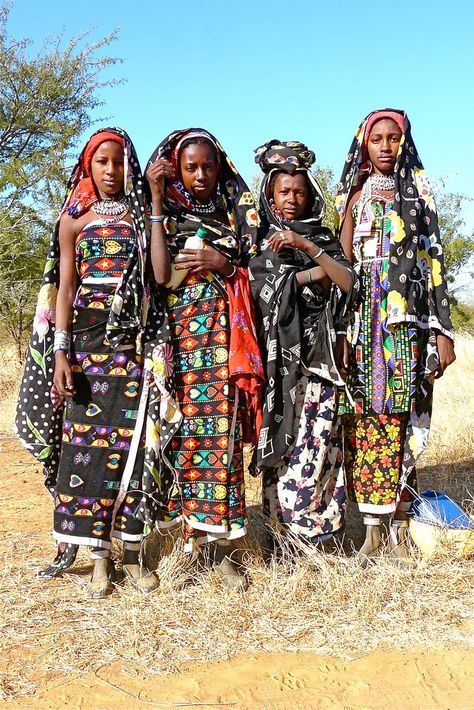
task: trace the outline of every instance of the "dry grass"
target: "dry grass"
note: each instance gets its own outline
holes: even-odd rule
[[[260,651],[307,651],[348,656],[364,654],[375,648],[406,648],[422,645],[441,648],[457,642],[474,643],[474,565],[468,560],[443,559],[427,562],[414,551],[406,567],[400,567],[384,552],[373,566],[364,572],[350,554],[351,541],[360,538],[360,517],[352,512],[344,550],[326,553],[300,548],[295,553],[284,546],[280,558],[264,562],[260,544],[263,528],[259,510],[259,483],[251,480],[248,492],[251,526],[247,550],[242,553],[251,582],[247,593],[229,593],[212,572],[197,573],[192,583],[184,584],[189,574],[183,554],[164,540],[153,539],[148,548],[149,559],[159,558],[160,590],[146,599],[128,586],[121,586],[106,600],[96,602],[86,601],[86,586],[91,567],[86,552],[82,550],[71,574],[49,582],[35,580],[34,572],[44,564],[52,549],[47,533],[22,534],[20,524],[0,544],[2,554],[0,590],[4,613],[0,623],[0,652],[8,667],[0,691],[0,698],[9,699],[33,693],[37,682],[51,671],[62,671],[73,677],[117,661],[129,674],[144,677],[150,674],[175,672],[181,664],[192,661],[204,662]],[[474,393],[473,374],[474,367],[473,338],[461,337],[458,343],[458,362],[437,385],[432,438],[420,472],[421,487],[443,488],[463,499],[472,489],[473,451],[472,430]],[[22,662],[28,655],[29,667]]]
[[[18,388],[22,370],[18,363],[15,347],[11,346],[2,346],[0,352],[0,435],[8,435],[12,434]]]

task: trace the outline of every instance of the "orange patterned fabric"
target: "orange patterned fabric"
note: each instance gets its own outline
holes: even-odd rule
[[[243,423],[243,437],[244,443],[256,444],[262,421],[262,389],[265,379],[264,372],[256,336],[255,317],[247,269],[239,268],[231,279],[226,279],[226,285],[229,304],[230,337],[229,352],[229,378],[238,388],[243,397],[245,412],[249,415]]]

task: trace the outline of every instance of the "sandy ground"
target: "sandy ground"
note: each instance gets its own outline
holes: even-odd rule
[[[395,651],[380,651],[346,662],[313,654],[273,654],[249,656],[219,663],[183,669],[178,675],[148,678],[125,675],[114,666],[102,667],[94,674],[87,673],[79,680],[71,681],[67,678],[53,675],[43,679],[42,688],[32,696],[14,702],[14,708],[48,709],[71,708],[85,710],[127,710],[141,707],[202,708],[228,707],[240,710],[384,710],[390,707],[399,710],[428,710],[441,708],[445,710],[469,710],[474,707],[472,676],[474,652],[451,651],[402,653]],[[0,702],[0,708],[12,708],[12,703]]]
[[[127,673],[123,664],[112,663],[95,668],[95,672],[75,672],[68,675],[53,669],[47,672],[39,670],[38,656],[47,652],[49,640],[44,646],[11,645],[0,652],[0,671],[4,674],[2,708],[109,710],[121,710],[148,707],[216,708],[227,707],[243,710],[310,710],[315,709],[372,710],[389,707],[407,710],[469,710],[474,708],[474,649],[461,646],[432,651],[424,649],[410,651],[380,650],[349,660],[310,653],[250,654],[215,663],[184,665],[173,675],[145,675],[132,668]],[[38,548],[48,545],[51,503],[43,488],[38,466],[13,438],[0,439],[0,451],[2,518],[0,522],[0,549],[4,549],[12,521],[16,521],[15,533],[22,531],[38,540]],[[21,675],[24,686],[20,695],[17,688],[9,692],[9,686]],[[9,612],[2,604],[3,614]],[[45,515],[37,515],[40,508]]]

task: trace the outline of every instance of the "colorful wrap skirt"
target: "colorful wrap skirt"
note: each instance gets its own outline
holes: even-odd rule
[[[129,541],[140,541],[143,533],[143,523],[136,519],[135,512],[141,498],[141,487],[144,454],[143,413],[139,413],[142,376],[142,359],[134,350],[112,351],[108,345],[105,336],[108,317],[116,287],[113,283],[101,283],[97,278],[97,284],[83,284],[78,291],[74,306],[72,333],[71,362],[76,393],[65,405],[60,462],[55,497],[54,536],[58,542],[68,542],[110,549],[112,536]]]
[[[168,314],[174,363],[174,389],[182,420],[166,451],[167,466],[161,476],[160,492],[154,496],[158,528],[182,525],[186,549],[211,540],[238,538],[246,533],[245,491],[243,468],[242,416],[237,397],[237,390],[229,380],[229,309],[225,290],[214,276],[206,274],[187,276],[181,286],[167,295]]]

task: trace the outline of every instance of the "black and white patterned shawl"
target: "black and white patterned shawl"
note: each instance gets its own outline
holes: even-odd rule
[[[304,236],[353,273],[338,241],[328,228],[321,225],[325,207],[320,185],[308,169],[315,155],[299,142],[284,143],[271,141],[256,151],[256,159],[267,173],[264,177],[261,186],[259,213],[261,224],[258,243],[258,254],[249,261],[250,282],[256,305],[256,313],[263,361],[266,365],[267,383],[263,409],[263,422],[257,450],[256,464],[259,469],[272,467],[286,455],[294,440],[295,391],[303,366],[338,384],[343,384],[334,362],[332,345],[335,339],[333,323],[351,306],[357,285],[354,275],[353,287],[344,295],[334,286],[329,293],[318,283],[298,288],[295,274],[316,265],[309,255],[297,249],[287,248],[278,253],[268,248],[268,239],[275,230],[290,229]],[[294,173],[296,169],[305,174],[311,189],[312,201],[310,218],[288,222],[276,215],[270,204],[269,187],[276,172]]]

